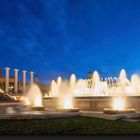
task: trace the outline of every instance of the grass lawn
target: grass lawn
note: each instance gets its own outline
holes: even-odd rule
[[[0,134],[38,134],[53,135],[58,134],[56,135],[70,134],[68,135],[81,134],[140,134],[140,121],[136,122],[128,122],[120,120],[114,121],[101,119],[86,117],[77,117],[77,118],[57,119],[45,119],[40,120],[22,119],[16,120],[4,119],[0,119]]]

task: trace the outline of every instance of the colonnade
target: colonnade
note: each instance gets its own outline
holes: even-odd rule
[[[19,70],[18,69],[14,69],[14,92],[17,93],[18,91],[18,74]],[[9,92],[9,74],[10,68],[8,67],[5,68],[6,73],[5,82],[5,92]],[[23,77],[22,75],[22,81],[23,85],[22,89],[23,87],[23,93],[27,92],[26,91],[26,72],[28,71],[24,70],[22,72]],[[34,72],[31,71],[30,74],[30,84],[31,86],[34,82],[34,77],[33,79],[34,75],[33,77]]]

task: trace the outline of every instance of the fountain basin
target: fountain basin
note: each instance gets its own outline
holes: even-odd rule
[[[34,106],[36,107],[31,107],[31,110],[37,111],[41,111],[45,110],[44,106]]]
[[[104,108],[103,113],[112,115],[115,114],[124,114],[135,113],[135,109],[125,109],[119,110],[115,110],[111,108]]]
[[[81,110],[78,108],[72,108],[68,109],[62,108],[57,108],[56,111],[59,112],[79,112]]]

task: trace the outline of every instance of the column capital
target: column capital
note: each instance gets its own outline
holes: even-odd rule
[[[29,72],[32,74],[35,72],[31,71]]]
[[[23,74],[24,73],[28,72],[26,70],[22,70]]]
[[[20,70],[18,69],[14,69],[15,72]]]
[[[9,67],[5,67],[6,70],[10,70],[10,68]]]

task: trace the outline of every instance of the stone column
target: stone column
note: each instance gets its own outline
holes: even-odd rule
[[[6,67],[5,70],[6,70],[6,74],[5,85],[5,91],[8,92],[9,92],[9,72],[10,68]]]
[[[14,69],[15,75],[14,73],[15,78],[14,87],[14,92],[17,93],[18,91],[18,72],[19,70],[18,69]]]
[[[23,82],[22,80],[23,84],[23,93],[27,92],[26,91],[26,72],[28,71],[24,70],[22,71],[23,73]]]
[[[34,81],[34,75],[33,77],[34,72],[31,71],[30,74],[30,85],[33,85]]]

